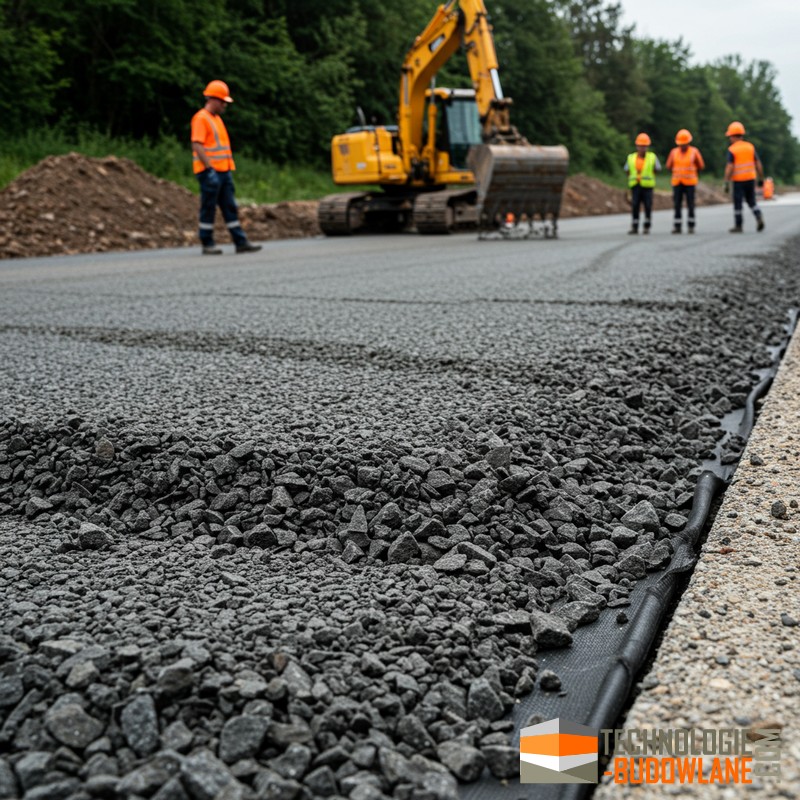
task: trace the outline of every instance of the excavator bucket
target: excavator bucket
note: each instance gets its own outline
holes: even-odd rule
[[[474,174],[478,193],[479,225],[481,230],[496,230],[510,213],[518,220],[526,217],[532,224],[536,219],[551,220],[554,228],[560,211],[562,192],[568,169],[569,157],[567,148],[563,146],[538,146],[525,144],[487,144],[472,146],[468,158],[468,165]]]

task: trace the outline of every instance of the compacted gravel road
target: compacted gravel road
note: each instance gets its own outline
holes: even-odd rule
[[[448,800],[485,770],[514,782],[519,768],[507,714],[519,696],[562,689],[559,676],[538,667],[537,652],[571,645],[573,631],[604,613],[620,615],[635,581],[669,562],[669,536],[684,525],[699,462],[715,452],[722,416],[742,404],[799,298],[797,208],[784,201],[766,208],[767,231],[729,236],[730,208],[702,208],[697,235],[669,236],[670,214],[658,214],[652,236],[628,237],[623,216],[566,221],[559,241],[478,242],[474,236],[323,239],[272,243],[258,255],[205,258],[186,250],[3,262],[0,271],[0,798],[210,800],[349,797],[355,800]],[[733,462],[744,444],[734,438],[721,457]]]

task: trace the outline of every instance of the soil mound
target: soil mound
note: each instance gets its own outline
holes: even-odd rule
[[[296,201],[273,204],[253,204],[240,207],[240,218],[249,238],[258,241],[315,236],[321,234],[317,219],[318,201]]]
[[[583,174],[568,177],[564,190],[561,213],[561,218],[620,213],[628,213],[631,209],[625,190],[611,187],[599,180]],[[700,182],[696,195],[696,204],[700,206],[723,203],[728,200],[721,191]],[[654,209],[672,209],[672,195],[668,192],[656,191],[654,195]]]
[[[111,156],[100,159],[71,153],[63,156],[50,156],[22,174],[0,193],[0,258],[54,255],[197,245],[197,196],[181,186],[153,176],[128,159]],[[316,200],[260,205],[245,205],[240,208],[240,217],[249,237],[255,241],[319,235]],[[625,190],[612,188],[597,179],[579,173],[566,181],[561,217],[624,213],[630,209]],[[701,183],[698,189],[698,205],[726,202],[724,194]],[[670,193],[656,192],[654,205],[656,209],[671,208]],[[227,244],[230,240],[218,213],[216,236],[218,243]]]
[[[147,173],[131,160],[112,156],[100,159],[72,153],[62,156],[50,156],[25,172],[0,192],[0,258],[69,254],[182,246],[197,244],[198,197],[185,188]],[[241,208],[241,219],[250,237],[255,240],[309,236],[320,232],[316,224],[316,202],[299,202]],[[216,236],[219,243],[226,244],[231,240],[218,216]]]

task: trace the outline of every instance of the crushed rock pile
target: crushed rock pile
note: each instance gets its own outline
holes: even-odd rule
[[[72,153],[62,156],[50,156],[25,172],[0,192],[0,258],[59,255],[197,245],[197,197],[185,188],[147,173],[131,160],[112,156],[100,159]],[[240,217],[249,237],[255,241],[315,236],[321,233],[317,221],[317,201],[295,201],[273,204],[248,204],[240,207]],[[629,212],[625,190],[612,188],[596,179],[580,174],[567,178],[562,207],[562,218]],[[698,189],[698,206],[726,201],[725,195],[701,183]],[[656,209],[671,208],[671,197],[666,193],[656,192],[654,204]],[[227,245],[229,238],[218,213],[216,238],[219,243]]]
[[[149,174],[129,159],[111,156],[99,159],[71,153],[63,156],[50,156],[22,174],[0,192],[0,258],[58,255],[184,246],[197,244],[198,198],[187,189]],[[307,236],[316,234],[316,203],[299,202],[242,207],[241,218],[252,239],[259,240]],[[228,243],[230,239],[218,214],[216,236],[219,243]]]

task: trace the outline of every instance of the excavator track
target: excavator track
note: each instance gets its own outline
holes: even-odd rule
[[[464,230],[477,227],[478,215],[476,206],[477,194],[475,189],[467,190],[448,190],[429,192],[418,195],[414,203],[413,222],[419,234],[448,234],[458,230]]]
[[[350,235],[364,226],[364,206],[368,197],[368,193],[340,193],[327,196],[320,200],[318,210],[318,222],[323,234],[330,236]]]

